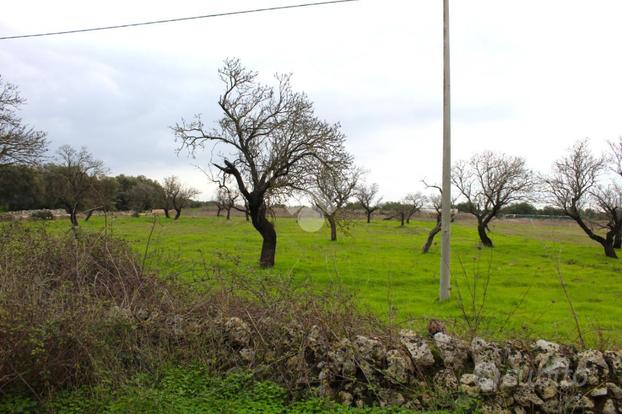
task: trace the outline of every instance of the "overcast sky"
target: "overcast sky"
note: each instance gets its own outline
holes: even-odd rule
[[[222,89],[216,71],[226,57],[239,57],[245,65],[260,72],[261,79],[269,82],[274,73],[292,72],[294,87],[308,93],[322,119],[341,123],[357,163],[370,171],[367,181],[379,183],[386,200],[401,198],[405,193],[422,189],[420,180],[440,181],[442,128],[442,0],[363,0],[351,3],[80,34],[0,41],[0,74],[7,81],[17,84],[28,101],[21,115],[29,123],[48,132],[53,150],[61,145],[84,146],[105,162],[112,174],[142,174],[158,179],[174,174],[201,190],[203,200],[213,197],[213,188],[193,164],[207,165],[208,154],[199,154],[195,160],[175,154],[176,143],[168,127],[183,117],[202,112],[205,121],[216,121],[220,115],[215,102]],[[622,2],[615,0],[455,0],[451,2],[453,154],[454,161],[487,149],[526,157],[530,168],[544,170],[577,139],[590,137],[595,148],[604,149],[607,140],[622,136]],[[25,34],[204,14],[297,3],[302,0],[118,1],[45,1],[21,0],[3,8],[0,18],[0,35]]]

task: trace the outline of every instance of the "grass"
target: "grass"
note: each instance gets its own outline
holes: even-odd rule
[[[452,301],[437,303],[439,258],[437,243],[426,256],[420,250],[433,223],[429,221],[415,221],[402,228],[394,221],[355,222],[347,236],[340,233],[338,242],[330,242],[327,227],[313,234],[302,231],[294,219],[278,218],[276,224],[279,239],[275,269],[268,271],[307,280],[319,287],[346,288],[356,293],[362,307],[401,325],[422,329],[429,318],[439,318],[455,324],[454,329],[464,329],[463,320],[474,315],[479,307],[484,302],[479,331],[489,337],[540,337],[569,343],[578,342],[577,330],[560,282],[560,273],[564,279],[588,345],[601,347],[622,345],[622,311],[618,305],[622,295],[621,273],[622,263],[605,257],[598,245],[590,241],[571,223],[551,223],[536,221],[497,221],[491,228],[495,249],[480,249],[473,221],[458,221],[452,227],[452,250],[453,284]],[[260,236],[243,218],[235,217],[228,221],[219,217],[183,217],[177,221],[156,218],[146,258],[147,266],[197,282],[205,278],[205,266],[256,266],[260,247]],[[151,217],[115,217],[108,220],[112,233],[126,239],[141,253],[145,251],[154,221]],[[87,223],[81,223],[84,230],[101,230],[105,223],[103,217],[94,217]],[[45,224],[59,230],[68,229],[68,221],[56,221]]]

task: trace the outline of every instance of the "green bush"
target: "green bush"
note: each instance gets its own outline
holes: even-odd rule
[[[55,218],[50,210],[38,210],[33,212],[30,215],[31,218],[37,220],[52,220]]]

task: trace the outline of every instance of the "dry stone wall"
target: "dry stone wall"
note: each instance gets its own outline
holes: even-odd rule
[[[323,396],[335,399],[352,406],[381,405],[394,405],[416,409],[428,408],[438,406],[437,396],[469,396],[480,403],[483,412],[509,414],[538,413],[592,413],[615,414],[622,408],[622,353],[618,351],[577,350],[573,347],[542,340],[528,344],[518,341],[492,342],[476,337],[470,342],[439,332],[430,337],[424,337],[410,330],[401,330],[397,339],[385,340],[360,335],[330,341],[318,326],[314,326],[307,332],[290,331],[293,337],[303,338],[299,353],[287,359],[292,371],[305,378],[302,384]],[[237,351],[241,360],[249,362],[258,359],[253,331],[245,321],[239,318],[231,318],[224,323],[226,335]]]

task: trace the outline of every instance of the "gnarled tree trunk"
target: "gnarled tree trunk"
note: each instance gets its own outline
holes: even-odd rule
[[[487,230],[487,222],[485,221],[478,220],[478,225],[477,227],[480,240],[483,246],[488,247],[493,247],[493,243],[491,239],[488,237]]]
[[[370,223],[371,221],[371,216],[372,212],[371,211],[367,211],[367,223]]]
[[[619,232],[615,235],[613,247],[617,249],[618,249],[622,248],[622,232]]]
[[[613,230],[608,232],[606,237],[603,237],[593,232],[593,231],[583,220],[580,215],[575,213],[576,214],[567,214],[572,218],[576,221],[576,222],[588,236],[591,239],[597,242],[602,246],[604,250],[605,256],[612,258],[617,258],[617,256],[614,245],[616,232]],[[574,211],[577,211],[576,207]]]
[[[606,256],[612,258],[617,258],[617,256],[613,241],[609,243],[605,241],[600,244],[603,246],[604,250]]]
[[[226,219],[229,220],[230,220],[231,210],[231,208],[228,208],[227,210]]]
[[[261,253],[259,262],[261,268],[269,268],[274,266],[277,241],[277,236],[273,224],[266,218],[267,209],[263,200],[259,197],[255,196],[250,196],[253,200],[249,202],[250,216],[254,227],[260,234],[263,240]]]
[[[165,216],[167,219],[170,218],[170,213],[168,208],[164,208],[164,210],[163,208]]]
[[[427,240],[422,249],[422,253],[424,253],[424,254],[428,252],[431,246],[436,235],[437,234],[441,231],[441,225],[440,221],[437,221],[437,223],[435,227],[429,232]]]
[[[73,209],[69,212],[70,215],[70,219],[72,226],[79,226],[79,223],[77,217],[77,213],[75,209]]]
[[[65,204],[65,210],[70,217],[70,221],[72,226],[79,226],[78,220],[77,217],[77,207],[69,204]]]
[[[327,215],[326,217],[329,223],[330,227],[331,238],[329,239],[332,241],[336,241],[337,239],[337,224],[336,219],[334,215]]]
[[[176,214],[175,215],[174,220],[180,219],[179,218],[181,214],[181,210],[182,212],[181,208],[177,208],[179,209],[175,209]]]

